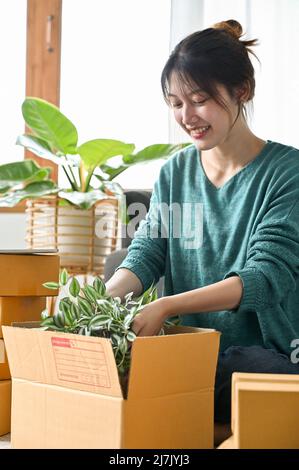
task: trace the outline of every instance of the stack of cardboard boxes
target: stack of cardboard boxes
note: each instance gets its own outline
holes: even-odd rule
[[[46,296],[53,295],[57,295],[57,291],[50,291],[41,285],[50,280],[57,281],[59,274],[59,256],[51,254],[0,254],[0,436],[10,432],[11,404],[11,377],[4,343],[2,326],[9,325],[14,322],[40,320],[40,315],[46,306]],[[22,362],[22,357],[18,359]]]

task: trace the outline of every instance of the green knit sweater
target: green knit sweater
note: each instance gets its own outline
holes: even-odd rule
[[[149,212],[145,220],[141,223],[129,248],[128,255],[119,268],[127,268],[137,275],[145,289],[164,274],[165,282],[164,295],[169,296],[212,284],[231,276],[239,275],[243,284],[243,295],[239,306],[236,310],[181,315],[182,324],[208,328],[213,328],[221,332],[221,351],[232,345],[261,345],[289,355],[292,350],[291,342],[299,336],[299,150],[269,140],[258,156],[218,189],[208,179],[202,166],[200,155],[196,148],[192,145],[177,153],[164,164],[154,188]],[[167,216],[167,207],[172,208]]]

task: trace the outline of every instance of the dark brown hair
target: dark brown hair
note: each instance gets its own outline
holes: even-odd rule
[[[240,40],[243,33],[241,24],[234,20],[228,20],[216,24],[210,28],[191,34],[185,38],[175,47],[162,71],[161,82],[164,98],[168,103],[169,86],[170,78],[174,72],[182,84],[189,86],[192,90],[201,89],[223,107],[227,109],[226,103],[220,98],[216,85],[224,85],[231,97],[235,96],[236,89],[246,86],[248,92],[245,101],[251,101],[254,95],[255,87],[254,69],[249,56],[249,52],[258,58],[250,48],[257,44],[257,39],[249,40]],[[246,113],[244,102],[239,99],[239,114],[242,109]]]

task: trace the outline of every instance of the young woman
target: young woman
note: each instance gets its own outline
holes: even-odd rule
[[[139,335],[154,335],[159,331],[165,319],[179,314],[182,324],[216,329],[221,332],[221,347],[217,369],[215,393],[215,423],[230,424],[231,375],[233,371],[299,374],[299,365],[291,362],[292,340],[299,338],[299,152],[295,148],[260,138],[251,131],[246,120],[246,105],[253,99],[255,87],[254,71],[249,55],[257,40],[246,41],[241,39],[242,27],[237,21],[229,20],[188,36],[178,44],[167,61],[162,74],[162,89],[178,123],[194,142],[166,162],[155,185],[147,218],[140,226],[130,247],[127,257],[107,284],[109,294],[122,296],[131,291],[138,295],[161,276],[165,276],[165,296],[145,307],[134,321],[134,330]],[[162,236],[162,217],[157,217],[157,208],[163,203],[169,206],[176,203],[183,209],[189,204],[202,208],[202,217],[197,217],[197,234],[202,233],[201,243],[188,245],[186,237]],[[153,227],[160,236],[150,236]]]

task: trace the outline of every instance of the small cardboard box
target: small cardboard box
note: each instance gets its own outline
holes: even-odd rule
[[[214,410],[214,384],[220,334],[216,331],[185,327],[172,327],[167,330],[167,335],[154,337],[137,337],[132,346],[132,359],[129,380],[128,397],[124,400],[111,344],[108,339],[45,331],[36,328],[2,327],[13,381],[12,422],[12,448],[145,448],[160,449],[213,448]]]
[[[4,340],[2,339],[0,339],[0,381],[4,380],[8,380],[11,378],[9,369],[7,356],[5,351]]]
[[[4,435],[10,432],[11,410],[10,404],[11,400],[11,380],[4,380],[0,382],[0,436]]]
[[[48,281],[54,281],[58,282],[59,274],[59,256],[54,254],[14,254],[6,253],[4,254],[0,252],[0,296],[58,296],[58,291],[47,289],[41,285]]]
[[[279,374],[234,373],[232,377],[232,420],[233,442],[234,448],[243,449],[284,449],[299,448],[299,375]]]
[[[9,326],[15,322],[36,321],[40,321],[41,317],[41,313],[46,307],[46,297],[38,297],[34,296],[32,297],[0,297],[0,338],[3,338],[2,327],[4,325]]]
[[[221,443],[217,448],[217,449],[226,450],[236,449],[235,445],[234,436],[232,435]]]

